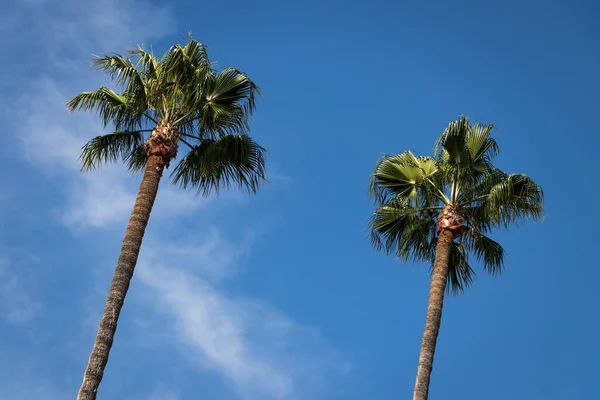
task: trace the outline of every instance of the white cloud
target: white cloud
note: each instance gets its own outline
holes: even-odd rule
[[[81,64],[81,57],[89,57],[92,53],[97,54],[103,52],[119,52],[144,40],[162,37],[172,32],[175,24],[171,11],[168,7],[156,5],[152,2],[143,0],[68,0],[61,3],[61,7],[57,7],[55,3],[46,1],[33,1],[21,8],[21,13],[31,20],[30,30],[35,34],[43,34],[42,44],[58,66],[67,69],[74,68],[70,63]]]
[[[26,285],[27,280],[18,274],[11,266],[7,259],[0,259],[0,309],[5,318],[9,323],[18,324],[24,323],[33,319],[40,306],[38,302],[31,295]]]
[[[126,219],[132,208],[135,197],[132,179],[124,168],[107,166],[103,171],[84,174],[79,172],[80,165],[78,159],[81,148],[87,140],[102,133],[101,125],[90,116],[72,116],[67,113],[63,105],[67,95],[55,80],[43,75],[31,85],[30,93],[23,97],[19,103],[18,111],[20,123],[15,131],[22,145],[23,154],[30,163],[41,170],[48,177],[61,182],[68,191],[68,200],[66,209],[60,212],[64,221],[75,228],[106,226],[114,222]]]
[[[213,273],[221,268],[231,272],[239,256],[235,251],[236,245],[220,240],[219,235],[213,234],[211,240],[195,244],[198,251],[190,251],[191,247],[183,247],[177,256],[177,248],[171,246],[164,252],[145,255],[139,263],[137,277],[152,290],[147,295],[160,314],[172,322],[172,333],[185,348],[185,355],[193,362],[220,373],[231,381],[240,397],[246,399],[310,399],[326,398],[331,382],[348,372],[349,366],[326,342],[318,330],[299,324],[269,305],[255,299],[228,297],[213,281]]]
[[[149,395],[147,394],[138,394],[135,398],[130,400],[182,400],[182,397],[177,393],[172,390],[166,389],[162,383],[154,384],[156,387],[151,391]]]
[[[198,274],[212,283],[217,283],[223,279],[233,277],[237,271],[238,260],[249,253],[254,236],[248,236],[244,242],[234,243],[226,239],[215,227],[207,229],[205,234],[200,235],[198,232],[194,232],[194,237],[186,239],[180,236],[176,243],[162,241],[154,247],[152,243],[157,241],[149,237],[150,244],[141,257],[142,262],[150,262],[154,260],[167,260],[171,263],[180,267],[193,274]],[[183,237],[183,232],[179,233]]]
[[[47,61],[37,75],[20,84],[16,105],[11,111],[17,114],[19,123],[13,130],[19,139],[25,157],[49,177],[60,180],[68,190],[67,208],[57,213],[64,222],[75,229],[108,226],[116,222],[126,221],[134,202],[140,178],[134,180],[124,167],[108,167],[102,171],[86,175],[80,174],[78,158],[82,146],[92,137],[105,133],[98,120],[89,115],[69,116],[64,106],[65,102],[77,92],[93,89],[108,82],[86,65],[93,53],[121,52],[148,39],[160,37],[172,31],[174,24],[171,12],[167,9],[142,0],[70,0],[58,7],[50,2],[34,1],[23,3],[13,11],[14,17],[30,29],[23,34],[34,36],[36,45],[40,45]],[[156,202],[159,208],[168,207],[170,215],[190,212],[205,202],[186,193],[180,193],[163,184],[160,195],[166,199]],[[145,22],[160,19],[160,24]]]
[[[148,288],[148,301],[166,319],[175,324],[162,324],[164,335],[175,336],[186,350],[185,355],[191,361],[218,372],[229,380],[243,399],[325,399],[333,381],[348,371],[348,365],[315,329],[301,325],[271,306],[258,300],[226,295],[220,285],[235,276],[239,259],[249,251],[249,243],[229,243],[216,231],[210,231],[203,241],[175,245],[165,234],[154,239],[160,242],[160,252],[150,253],[146,245],[135,276]],[[59,6],[42,0],[25,2],[13,19],[30,28],[24,39],[33,41],[46,52],[36,56],[44,60],[39,73],[18,84],[19,92],[12,97],[19,100],[10,109],[20,124],[11,130],[18,137],[24,157],[42,173],[57,183],[57,187],[66,194],[67,200],[59,215],[66,224],[74,229],[109,226],[125,222],[132,208],[140,176],[134,178],[122,167],[109,167],[86,175],[79,173],[78,157],[81,148],[90,138],[103,133],[100,123],[93,117],[85,115],[70,116],[65,110],[63,102],[78,92],[93,89],[108,82],[86,65],[91,53],[120,52],[131,46],[170,32],[173,22],[169,12],[146,1],[130,0],[68,0]],[[10,297],[12,303],[4,301],[0,306],[13,321],[24,321],[36,314],[35,301],[27,295],[23,281],[0,263],[0,298]],[[156,202],[153,219],[191,213],[209,202],[170,187],[165,181]],[[44,397],[19,386],[9,392],[20,394],[14,399]],[[155,393],[153,400],[172,400],[178,398],[171,390]]]
[[[27,380],[17,378],[16,380],[14,376],[0,384],[0,400],[29,400],[33,399],[56,400],[64,400],[65,398],[74,397],[69,395],[54,388],[51,383],[38,382],[40,380],[29,376]],[[31,382],[37,382],[34,384]]]
[[[104,83],[99,76],[91,76],[89,71],[70,75],[68,80],[43,75],[31,81],[17,103],[17,112],[20,123],[14,130],[22,145],[24,157],[47,175],[62,181],[69,191],[67,208],[59,213],[67,224],[75,229],[108,226],[116,222],[126,221],[133,206],[140,177],[133,178],[123,166],[108,167],[84,175],[78,171],[80,167],[78,159],[82,146],[93,137],[105,133],[97,119],[90,115],[69,115],[64,106],[65,101],[80,89],[80,81],[87,81],[85,88],[92,89]],[[169,215],[191,212],[197,207],[205,204],[207,200],[170,188],[168,182],[163,183],[156,208],[168,208]],[[113,28],[110,18],[103,17],[99,19],[88,10],[69,24],[77,26],[81,32],[91,32],[87,26],[99,26],[97,31],[100,36]],[[112,44],[115,51],[119,51],[125,37],[144,36],[134,32],[124,32],[118,39],[103,38],[105,42]],[[59,40],[64,32],[49,33],[50,39]],[[93,41],[89,35],[82,33],[78,40],[85,42]],[[117,21],[128,12],[119,8]],[[110,6],[113,2],[103,1],[104,5]],[[58,72],[65,72],[64,68],[56,67]],[[46,22],[51,25],[60,25],[59,21],[54,23]]]
[[[151,395],[148,400],[178,400],[181,398],[180,397],[174,394],[170,393],[158,393]]]
[[[93,125],[92,118],[69,119],[64,105],[67,97],[64,87],[48,76],[41,76],[32,81],[28,87],[26,93],[18,100],[16,113],[20,122],[15,132],[23,145],[23,153],[27,160],[37,165],[48,173],[54,174],[57,165],[62,168],[79,169],[78,158],[86,134],[92,137],[101,134],[101,126],[97,123]]]

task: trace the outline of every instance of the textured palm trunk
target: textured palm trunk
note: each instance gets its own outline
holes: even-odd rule
[[[94,344],[84,376],[83,382],[78,394],[77,400],[95,400],[113,342],[118,320],[134,271],[145,231],[157,193],[160,181],[165,165],[163,158],[157,155],[149,155],[139,190],[126,230],[112,283],[111,283],[104,310]]]
[[[433,365],[434,355],[441,322],[444,294],[446,286],[452,242],[454,238],[454,232],[450,229],[441,229],[436,247],[436,255],[430,287],[427,313],[425,326],[420,353],[417,375],[413,399],[416,400],[427,400],[431,373]]]

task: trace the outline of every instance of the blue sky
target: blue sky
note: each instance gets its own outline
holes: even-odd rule
[[[547,221],[494,234],[507,250],[506,272],[498,279],[479,273],[471,291],[446,301],[430,391],[432,399],[597,399],[598,299],[595,293],[600,274],[594,255],[593,199],[600,194],[596,169],[600,80],[600,8],[591,1],[470,2],[466,1],[334,2],[171,2],[167,5],[145,0],[9,1],[0,6],[1,61],[0,108],[5,126],[0,154],[3,187],[0,201],[0,400],[56,399],[75,398],[89,354],[139,180],[117,165],[84,176],[78,171],[77,156],[82,144],[103,131],[93,116],[67,114],[63,103],[74,94],[106,83],[105,78],[88,67],[92,53],[121,52],[137,44],[152,45],[157,53],[185,39],[189,31],[210,47],[211,56],[222,67],[234,65],[246,71],[265,91],[253,121],[253,136],[269,150],[269,183],[256,197],[234,192],[204,199],[162,184],[100,392],[100,399],[165,400],[204,399],[243,400],[395,399],[411,397],[427,301],[429,277],[427,266],[405,264],[371,250],[364,225],[373,208],[367,198],[368,179],[380,154],[412,150],[426,154],[448,121],[461,114],[498,127],[501,169],[528,174],[545,188]]]

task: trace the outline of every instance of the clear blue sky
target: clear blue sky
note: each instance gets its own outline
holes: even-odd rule
[[[222,67],[234,65],[246,71],[265,91],[253,121],[253,136],[269,150],[269,184],[255,197],[233,192],[203,200],[163,183],[101,388],[100,399],[164,400],[205,399],[368,400],[411,398],[426,307],[429,278],[427,266],[404,264],[371,250],[366,234],[366,221],[373,209],[367,198],[368,180],[379,154],[412,150],[426,154],[448,122],[460,114],[498,126],[497,136],[502,152],[497,164],[506,171],[527,173],[545,188],[547,221],[494,234],[507,250],[506,272],[497,280],[480,273],[470,291],[446,301],[430,391],[432,400],[597,399],[598,360],[600,356],[597,284],[600,278],[595,252],[594,199],[599,195],[597,165],[600,76],[600,7],[592,1],[473,1],[271,2],[170,2],[168,6],[146,0],[9,1],[0,6],[1,59],[0,104],[4,125],[0,159],[2,182],[0,202],[0,400],[63,399],[76,397],[139,180],[117,166],[87,175],[79,174],[76,155],[86,140],[103,132],[98,121],[88,116],[67,114],[63,103],[77,92],[93,89],[107,82],[87,66],[92,53],[121,52],[137,44],[152,45],[158,54],[189,33],[210,47],[211,56]]]

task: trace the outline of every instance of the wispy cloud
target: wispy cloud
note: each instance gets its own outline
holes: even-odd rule
[[[29,400],[33,399],[56,400],[62,400],[74,396],[69,396],[65,393],[55,389],[50,382],[36,382],[35,384],[31,384],[31,382],[35,382],[35,379],[26,380],[12,379],[0,383],[0,400]]]
[[[158,384],[156,388],[151,391],[149,395],[141,395],[132,400],[182,400],[182,398],[179,394],[174,391],[169,389],[165,389],[162,384]]]
[[[216,372],[230,381],[241,399],[326,399],[338,380],[348,372],[350,366],[317,329],[303,325],[271,305],[259,300],[230,294],[225,285],[235,278],[242,258],[250,251],[252,237],[242,242],[230,242],[222,231],[208,229],[200,240],[175,240],[160,232],[146,240],[136,278],[147,288],[145,301],[159,313],[147,318],[163,321],[155,335],[174,337],[184,351],[181,355],[194,371],[199,365]],[[174,23],[168,11],[143,0],[69,0],[58,8],[51,1],[37,0],[20,4],[12,15],[19,22],[1,28],[3,32],[19,26],[30,26],[23,39],[37,44],[46,63],[19,85],[13,96],[16,101],[10,111],[18,116],[19,123],[12,129],[27,161],[55,184],[67,199],[57,214],[62,222],[74,230],[113,226],[117,223],[124,224],[132,208],[139,181],[120,166],[106,168],[102,171],[85,175],[80,173],[77,159],[82,146],[92,137],[104,133],[96,118],[84,115],[71,116],[65,111],[64,102],[79,91],[94,89],[107,82],[84,63],[93,53],[120,52],[131,46],[170,32]],[[153,214],[153,220],[190,215],[213,201],[194,197],[163,183]],[[15,321],[31,318],[36,314],[35,301],[28,296],[21,278],[15,280],[8,264],[0,265],[0,298],[9,297],[18,307],[7,308],[3,314]],[[20,386],[12,389],[16,399],[47,397]],[[169,389],[156,392],[151,400],[173,400],[185,395]],[[150,252],[152,241],[160,243],[160,251]],[[274,175],[274,179],[287,180],[286,176]],[[138,22],[160,20],[159,24]],[[99,315],[100,306],[93,312]]]
[[[82,57],[89,57],[92,53],[113,52],[124,47],[135,45],[144,40],[159,38],[173,32],[175,24],[171,10],[165,5],[160,6],[153,2],[145,0],[66,0],[58,6],[55,2],[44,0],[19,2],[18,6],[11,10],[12,19],[27,24],[27,30],[22,33],[41,39],[35,42],[42,45],[46,52],[46,56],[55,63],[54,67],[59,67],[62,71],[53,68],[53,73],[58,74],[67,70],[71,71],[81,65]],[[148,21],[160,21],[160,23],[148,23]]]
[[[18,274],[11,266],[10,261],[4,258],[0,258],[0,309],[5,319],[10,323],[15,324],[19,324],[27,322],[33,319],[40,306],[39,302],[32,297],[22,274]]]
[[[177,253],[175,246],[166,252],[150,254],[141,261],[137,276],[152,291],[148,295],[158,312],[171,322],[172,333],[185,348],[185,354],[191,362],[219,372],[231,381],[240,397],[246,399],[312,399],[327,398],[327,393],[334,388],[339,379],[349,372],[350,365],[326,341],[317,329],[301,325],[271,306],[261,301],[244,297],[227,296],[213,281],[214,272],[222,268],[231,272],[239,258],[235,245],[223,240],[213,234],[211,241],[196,243],[197,252],[184,247],[176,258],[171,256]]]
[[[180,398],[179,396],[171,393],[157,393],[152,395],[147,399],[150,400],[179,400]]]
[[[248,234],[243,242],[234,243],[229,240],[215,227],[207,227],[204,233],[195,232],[193,238],[180,237],[176,242],[158,243],[150,237],[148,248],[142,256],[142,261],[147,262],[154,260],[166,260],[193,274],[198,274],[212,283],[217,283],[226,278],[233,278],[237,271],[238,262],[241,257],[249,254],[254,237]],[[184,232],[180,232],[180,236],[184,236]],[[151,246],[154,241],[157,246]]]
[[[66,208],[58,213],[66,224],[76,229],[109,226],[116,222],[126,220],[132,208],[139,179],[135,179],[121,166],[114,167],[108,166],[100,173],[80,174],[78,158],[82,147],[92,137],[106,133],[96,119],[89,115],[69,116],[63,104],[77,92],[93,89],[107,83],[101,76],[88,68],[80,68],[83,60],[90,58],[92,52],[114,51],[121,52],[127,48],[148,38],[162,35],[170,30],[172,22],[168,12],[143,2],[107,0],[95,1],[69,2],[61,12],[49,10],[50,4],[43,2],[28,5],[33,16],[32,29],[43,31],[46,54],[54,56],[54,66],[51,76],[43,73],[24,84],[25,90],[18,99],[16,111],[20,122],[14,131],[21,143],[24,156],[47,175],[52,178],[61,180],[68,189],[69,194]],[[161,198],[157,203],[157,208],[168,208],[170,215],[190,212],[207,201],[178,191],[165,184],[161,190]],[[138,18],[151,20],[159,14],[163,22],[158,30],[145,24],[131,23]],[[79,61],[75,64],[60,61],[72,57],[77,57]]]
[[[104,226],[127,216],[131,209],[135,197],[127,187],[128,179],[125,172],[111,166],[100,174],[83,175],[78,172],[79,168],[78,158],[82,146],[88,138],[102,134],[102,129],[92,117],[72,118],[67,114],[63,105],[67,96],[65,91],[54,79],[43,75],[32,83],[30,92],[20,100],[18,112],[21,123],[16,131],[22,146],[22,153],[31,164],[38,168],[49,178],[59,180],[65,185],[69,192],[67,207],[59,213],[65,222],[74,227],[97,226]]]

